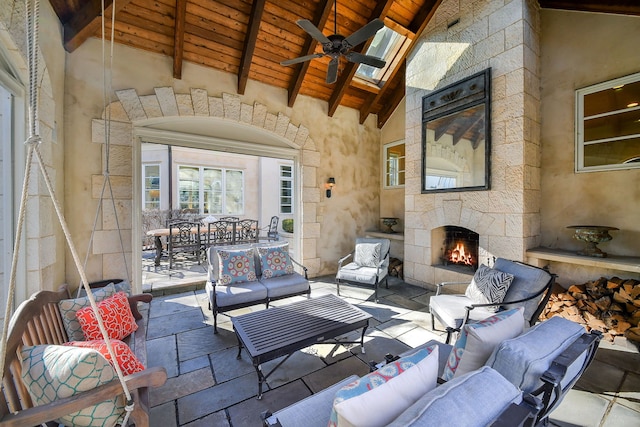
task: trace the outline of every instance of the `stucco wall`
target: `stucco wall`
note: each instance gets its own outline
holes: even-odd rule
[[[311,261],[310,275],[318,275],[334,272],[340,255],[351,251],[354,238],[375,225],[379,214],[379,182],[378,171],[380,131],[376,127],[375,117],[370,117],[363,126],[359,124],[357,111],[340,107],[332,119],[326,115],[327,104],[301,95],[293,108],[287,108],[287,91],[249,81],[245,95],[238,97],[242,104],[252,105],[256,103],[265,106],[270,114],[285,114],[295,126],[304,127],[313,140],[314,150],[305,153],[309,165],[302,178],[304,191],[302,195],[303,243],[303,259]],[[92,120],[102,116],[105,103],[102,99],[100,49],[100,40],[90,39],[67,57],[65,126],[68,135],[66,157],[68,206],[84,206],[69,213],[74,232],[81,241],[87,242],[92,225],[90,216],[85,213],[96,208],[91,193],[91,176],[101,173],[101,145],[92,143]],[[211,97],[221,97],[225,94],[236,94],[236,77],[185,62],[181,81],[172,79],[172,59],[122,46],[116,46],[113,75],[113,91],[132,89],[141,97],[154,95],[154,89],[160,87],[172,88],[175,94],[189,94],[192,88],[201,88]],[[92,256],[88,267],[93,277],[102,277],[110,268],[104,264],[104,257]],[[324,199],[324,184],[329,176],[335,177],[337,184],[331,199]]]
[[[395,217],[400,219],[398,225],[394,226],[394,230],[400,232],[404,231],[404,224],[405,204],[404,202],[405,192],[404,188],[385,189],[383,175],[385,171],[383,145],[405,139],[405,100],[402,100],[394,112],[385,124],[381,130],[380,159],[380,217]],[[376,227],[379,229],[383,226],[379,222]]]
[[[541,16],[542,22],[541,55],[542,83],[542,188],[543,196],[541,205],[542,223],[542,245],[571,250],[582,248],[582,243],[573,239],[573,233],[566,226],[589,224],[615,226],[621,231],[611,232],[613,241],[599,245],[604,251],[619,255],[639,256],[640,249],[640,169],[582,173],[574,173],[575,133],[575,90],[584,87],[640,71],[640,55],[638,51],[640,36],[640,17],[543,10]]]

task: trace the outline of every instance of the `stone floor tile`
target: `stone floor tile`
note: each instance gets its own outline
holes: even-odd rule
[[[429,306],[429,304],[431,296],[435,296],[435,292],[427,290],[427,292],[412,299],[415,301],[427,307]]]
[[[230,418],[232,426],[253,427],[261,427],[262,425],[260,414],[265,411],[269,411],[273,413],[298,401],[312,394],[301,380],[297,380],[266,392],[259,401],[255,396],[228,408]]]
[[[149,425],[152,426],[173,427],[177,427],[178,425],[176,414],[176,405],[174,401],[172,401],[155,407],[151,407],[149,411]]]
[[[626,372],[617,367],[604,363],[599,360],[594,360],[583,376],[578,381],[575,387],[579,389],[600,393],[612,396],[618,391],[619,391]]]
[[[210,388],[188,395],[177,400],[178,414],[178,419],[180,424],[185,424],[238,403],[249,398],[257,396],[257,382],[256,375],[250,374],[222,383]]]
[[[417,347],[431,340],[435,340],[437,341],[444,342],[446,338],[446,333],[434,333],[433,331],[425,329],[421,327],[417,327],[397,337],[398,340],[410,347],[413,348]]]
[[[181,425],[187,427],[230,427],[230,423],[224,410],[222,410],[206,416],[197,420]]]
[[[149,395],[149,402],[152,407],[175,400],[190,394],[212,387],[216,384],[211,371],[209,367],[183,374],[177,377],[167,379],[166,383],[161,387],[151,389]]]
[[[427,308],[423,304],[419,302],[401,295],[394,294],[384,297],[384,302],[390,302],[394,305],[410,310],[421,310]]]
[[[371,302],[361,302],[355,305],[359,307],[359,308],[368,313],[377,320],[382,323],[386,322],[399,315],[408,311],[408,310],[398,307],[394,307],[387,305],[382,304],[378,304]]]
[[[619,392],[617,402],[640,413],[640,375],[633,373],[627,373]]]
[[[600,345],[595,357],[596,360],[615,366],[621,369],[633,372],[640,374],[640,354],[637,347],[634,351],[627,349],[621,350],[619,346],[614,346],[607,341],[603,340]]]
[[[352,356],[327,367],[307,375],[302,378],[305,383],[314,394],[334,384],[339,381],[352,375],[362,376],[369,373],[369,365],[357,357]]]
[[[237,345],[235,334],[232,334],[227,331],[219,331],[218,335],[214,333],[213,327],[206,326],[201,328],[180,333],[177,334],[178,360],[183,361],[207,354]]]
[[[380,331],[376,331],[365,338],[365,346],[366,354],[359,351],[354,354],[367,364],[369,361],[378,362],[384,360],[384,356],[387,354],[397,355],[409,349],[410,347]]]
[[[627,407],[614,402],[605,419],[601,427],[605,427],[638,426],[640,423],[640,412],[635,411]]]
[[[611,401],[598,395],[583,391],[572,389],[566,394],[564,399],[558,407],[551,413],[549,418],[555,426],[564,427],[574,427],[578,426],[585,427],[599,427],[600,423],[604,416]]]
[[[169,314],[162,317],[151,318],[147,328],[147,339],[152,339],[195,329],[205,326],[203,314],[199,307],[198,307],[176,313]]]
[[[414,299],[429,292],[429,290],[416,286],[409,285],[401,280],[396,278],[390,277],[389,282],[390,289],[396,294],[407,298]]]
[[[375,328],[384,332],[391,337],[396,338],[401,335],[417,327],[413,322],[397,318],[395,318],[380,324]]]
[[[176,339],[174,335],[163,337],[146,341],[147,353],[147,364],[149,367],[158,366],[164,367],[166,370],[169,378],[179,375],[177,354],[176,343]]]
[[[319,356],[312,354],[305,349],[301,351],[297,351],[283,363],[267,378],[267,382],[270,388],[274,388],[293,381],[312,372],[319,370],[327,366]],[[269,373],[283,358],[279,358],[262,364],[262,370],[265,375]],[[256,388],[257,386],[257,374],[253,374],[256,380]]]
[[[416,311],[412,311],[395,316],[394,318],[406,320],[410,321],[416,325],[428,330],[432,330],[431,316],[426,307],[424,310]]]
[[[237,347],[234,347],[215,352],[209,355],[213,369],[215,378],[218,383],[224,382],[236,378],[252,373],[256,376],[255,369],[251,361],[245,350],[243,350],[241,359],[237,359]]]
[[[190,310],[199,306],[193,292],[186,292],[183,293],[159,297],[154,297],[151,303],[149,314],[150,319],[157,317],[163,317],[171,314]]]
[[[181,362],[179,362],[179,369],[180,375],[200,369],[205,368],[211,368],[210,360],[206,354],[202,356],[198,357]]]
[[[317,344],[307,349],[308,353],[317,355],[328,365],[352,356],[348,349],[343,346],[343,345],[331,343],[332,344]]]

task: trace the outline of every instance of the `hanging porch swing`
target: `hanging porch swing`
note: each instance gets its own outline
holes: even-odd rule
[[[114,344],[103,320],[94,293],[87,279],[85,268],[81,263],[40,153],[41,138],[38,134],[38,22],[39,0],[26,0],[27,32],[28,37],[27,50],[29,77],[29,132],[25,173],[20,203],[0,351],[0,377],[3,381],[0,402],[0,426],[66,425],[71,426],[111,426],[117,423],[126,427],[130,418],[138,426],[148,426],[148,387],[160,387],[167,379],[165,368],[149,368],[127,375],[123,371]],[[95,350],[63,345],[72,339],[68,332],[59,303],[71,297],[65,285],[57,291],[40,291],[21,304],[12,315],[13,301],[15,297],[17,262],[26,211],[29,182],[38,169],[41,173],[86,295],[95,322],[97,338],[102,338],[106,351],[103,356]],[[142,365],[146,365],[145,332],[145,320],[137,310],[138,302],[150,302],[151,295],[137,295],[124,300],[123,305],[130,308],[132,334],[128,338],[128,350],[137,356]],[[110,113],[109,109],[106,119],[105,146],[107,159],[104,174],[105,178],[89,244],[91,246],[104,195],[108,187],[113,199],[109,174],[109,133]],[[104,100],[106,105],[107,84],[105,58],[104,1],[102,3],[102,18],[103,69],[105,69]],[[114,18],[112,15],[111,62],[113,58],[113,38]],[[44,385],[37,380],[46,378]],[[116,212],[116,225],[120,230]],[[120,237],[123,255],[124,245]],[[34,162],[38,167],[32,170]]]

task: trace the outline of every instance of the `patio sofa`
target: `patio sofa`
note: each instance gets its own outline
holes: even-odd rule
[[[214,333],[217,333],[217,314],[262,303],[268,308],[271,301],[298,295],[310,295],[311,290],[307,274],[307,268],[290,257],[288,250],[288,242],[269,242],[227,246],[213,246],[207,249],[208,277],[205,288],[209,298],[209,308],[213,311],[214,321]],[[303,274],[294,271],[294,265],[300,268]]]
[[[262,414],[264,426],[331,426],[337,424],[336,417],[348,424],[355,418],[349,419],[358,409],[362,413],[374,413],[376,421],[367,425],[374,425],[383,417],[387,407],[396,407],[395,412],[380,425],[399,426],[444,425],[485,426],[532,426],[545,425],[550,412],[555,409],[592,361],[602,336],[598,332],[586,333],[581,325],[562,318],[554,317],[508,339],[499,340],[505,334],[504,327],[490,327],[503,322],[490,321],[474,330],[467,324],[455,346],[431,341],[398,356],[403,363],[426,349],[431,354],[411,368],[411,378],[421,374],[417,369],[428,357],[434,357],[431,376],[438,378],[428,392],[418,392],[416,400],[406,403],[402,396],[410,387],[399,383],[376,394],[371,393],[403,378],[401,373],[383,385],[370,383],[368,389],[358,396],[353,390],[361,388],[367,377],[350,376],[337,384],[272,414],[268,411]],[[485,342],[479,344],[484,355],[479,358],[478,348],[472,348],[469,344],[488,331],[491,337],[484,336]],[[471,363],[457,375],[449,372],[452,367],[461,367],[467,351]],[[360,400],[349,406],[345,393]],[[379,369],[368,376],[386,368],[384,362],[374,367]]]

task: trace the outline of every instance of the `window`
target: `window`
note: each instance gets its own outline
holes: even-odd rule
[[[398,54],[407,49],[411,40],[390,28],[386,26],[377,32],[365,54],[379,58],[386,61],[386,66],[380,69],[369,65],[361,64],[357,67],[356,77],[382,87],[388,79],[391,72],[394,61]]]
[[[292,166],[286,165],[280,165],[280,214],[289,214],[293,213],[293,181]]]
[[[143,168],[143,210],[157,209],[161,208],[160,174],[160,164],[146,164]]]
[[[384,147],[385,176],[384,181],[384,188],[397,187],[402,187],[405,183],[405,145],[404,141],[398,141],[398,142],[387,144]]]
[[[640,156],[640,72],[632,75],[605,82],[576,91],[576,172],[581,172],[636,168],[640,168],[638,160]]]
[[[188,209],[203,214],[244,214],[244,178],[243,171],[217,168],[210,168],[194,166],[178,166],[178,197],[180,209]]]

